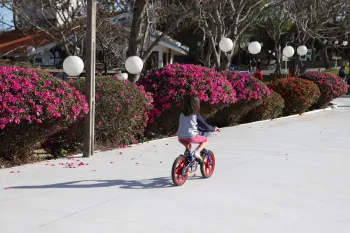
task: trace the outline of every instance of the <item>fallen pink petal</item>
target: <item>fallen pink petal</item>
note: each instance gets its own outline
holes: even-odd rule
[[[9,172],[12,173],[16,173],[13,171]]]

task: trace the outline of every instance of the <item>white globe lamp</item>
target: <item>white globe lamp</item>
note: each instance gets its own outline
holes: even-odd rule
[[[84,63],[80,57],[76,56],[70,56],[66,58],[63,63],[63,68],[65,72],[66,73],[70,76],[77,76],[81,74],[83,72],[84,68]]]
[[[222,38],[219,44],[220,49],[224,52],[228,52],[232,50],[233,48],[233,43],[231,39],[227,38]]]
[[[343,46],[347,46],[348,45],[348,41],[343,41]]]
[[[337,40],[333,42],[335,43],[333,44],[338,45],[339,43],[339,41]]]
[[[120,73],[122,74],[118,74],[118,79],[122,81],[124,81],[128,79],[128,74],[126,73]]]
[[[34,54],[36,50],[35,47],[31,46],[27,46],[26,51],[27,49],[27,53],[30,55],[33,55]]]
[[[298,55],[303,56],[305,56],[307,54],[308,50],[306,46],[304,45],[300,46],[297,48],[297,51]]]
[[[255,41],[256,42],[251,42],[248,47],[248,51],[252,54],[255,54],[253,55],[260,53],[261,49],[261,45],[260,43]]]
[[[288,58],[292,57],[294,55],[295,51],[293,47],[291,46],[286,46],[283,50],[283,55]]]
[[[126,60],[125,65],[126,70],[131,74],[137,74],[141,72],[143,68],[144,65],[142,59],[140,57],[136,56],[131,56]]]

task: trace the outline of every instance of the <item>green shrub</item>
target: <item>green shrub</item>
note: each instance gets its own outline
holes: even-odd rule
[[[245,73],[227,71],[222,73],[226,78],[232,85],[233,89],[236,93],[237,102],[233,103],[217,112],[213,118],[209,119],[210,123],[219,127],[231,126],[240,123],[241,118],[245,116],[249,112],[260,104],[261,104],[263,98],[267,97],[270,93],[270,89],[259,80],[253,77],[249,74]]]
[[[35,70],[17,67],[0,67],[0,140],[1,144],[0,149],[0,160],[7,165],[17,165],[31,161],[33,153],[48,136],[65,127],[75,119],[80,118],[89,110],[84,96],[77,90],[64,81],[57,79],[46,73]]]
[[[148,114],[151,107],[152,98],[145,91],[134,84],[123,82],[111,77],[96,77],[96,84],[95,123],[95,140],[96,148],[104,149],[111,148],[116,148],[133,143],[137,143],[136,136],[143,135],[148,119]],[[83,144],[83,119],[76,122],[67,130],[62,131],[49,138],[42,146],[52,154],[56,156],[62,155],[63,152],[68,153],[81,151]],[[84,80],[80,79],[73,84],[80,90],[84,90],[85,85]]]
[[[246,123],[264,120],[273,119],[280,117],[283,113],[283,110],[285,106],[284,101],[284,100],[281,95],[272,90],[269,92],[271,92],[269,96],[263,98],[262,103],[251,111],[242,119],[242,123]]]
[[[303,79],[297,78],[287,78],[278,80],[273,83],[269,84],[269,88],[275,91],[281,95],[285,102],[284,115],[296,114],[294,113],[300,114],[310,109],[318,100],[320,96],[320,91],[316,84],[311,81]]]
[[[337,75],[325,72],[307,72],[305,73],[300,75],[299,78],[300,78],[312,81],[317,84],[321,93],[321,95],[318,101],[315,105],[314,108],[322,108],[327,107],[332,100],[341,96],[347,93],[348,91],[348,87],[345,81],[344,81],[338,76]]]

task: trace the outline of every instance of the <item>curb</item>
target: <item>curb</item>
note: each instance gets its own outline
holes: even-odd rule
[[[282,120],[292,118],[301,116],[305,115],[309,115],[322,112],[329,111],[330,111],[336,108],[338,106],[334,105],[334,107],[330,107],[332,106],[322,109],[320,109],[307,112],[300,114],[296,114],[288,116],[282,117],[277,118],[273,119],[258,121],[249,123],[241,124],[236,126],[226,127],[225,128],[237,127],[242,126],[252,125],[257,124],[269,122],[278,120]]]
[[[225,129],[229,128],[245,126],[251,125],[264,123],[278,120],[282,120],[292,118],[301,116],[305,115],[309,115],[313,114],[327,111],[331,111],[337,108],[337,105],[333,104],[327,108],[315,110],[307,112],[300,114],[296,114],[288,116],[272,119],[259,121],[248,123],[242,124],[235,126],[224,127],[220,129]],[[137,145],[141,145],[149,143],[167,140],[176,138],[176,136],[172,136],[174,137],[168,137],[160,139],[153,140],[146,142],[137,144],[133,144],[132,146]]]

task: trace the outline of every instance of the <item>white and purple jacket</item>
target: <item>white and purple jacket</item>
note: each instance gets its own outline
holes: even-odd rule
[[[194,137],[198,135],[198,127],[206,131],[213,132],[215,131],[215,128],[206,123],[205,121],[199,114],[195,115],[186,116],[182,113],[181,113],[179,122],[179,126],[177,134],[179,139],[193,138]]]

